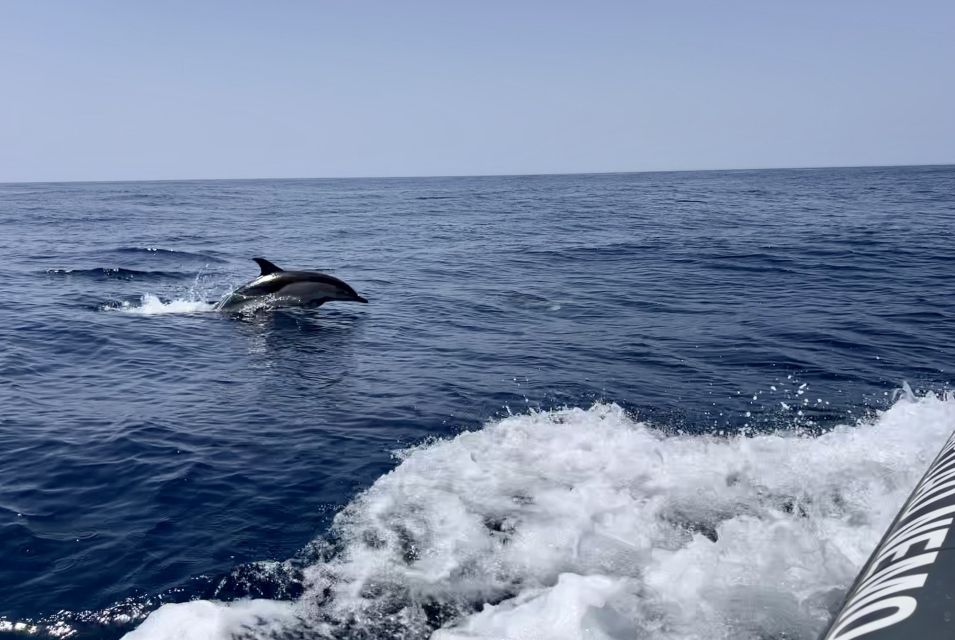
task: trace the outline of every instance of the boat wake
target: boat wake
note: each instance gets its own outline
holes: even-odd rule
[[[865,559],[955,424],[955,400],[930,396],[903,398],[877,418],[815,436],[784,432],[752,436],[664,435],[611,404],[510,417],[448,440],[428,443],[400,453],[400,464],[354,500],[336,517],[330,535],[315,543],[324,557],[303,571],[304,594],[295,601],[247,600],[225,603],[202,601],[165,605],[150,615],[128,638],[214,637],[431,638],[438,640],[485,638],[814,638],[824,627]]]
[[[166,604],[149,613],[126,637],[132,640],[179,638],[387,638],[451,640],[483,638],[615,639],[816,638],[837,609],[857,572],[955,425],[955,399],[930,394],[917,398],[907,391],[889,410],[855,424],[839,426],[821,435],[795,431],[728,436],[663,433],[612,404],[510,416],[453,438],[428,442],[399,453],[397,466],[352,500],[336,517],[329,532],[313,542],[300,558],[279,565],[295,586],[272,599],[202,600]],[[125,628],[153,608],[143,605],[132,618],[127,611],[114,622]]]

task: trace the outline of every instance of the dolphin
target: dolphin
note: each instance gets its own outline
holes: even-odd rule
[[[286,271],[264,258],[253,258],[262,271],[259,277],[233,291],[227,295],[216,305],[216,309],[224,311],[236,311],[248,306],[264,303],[274,306],[294,306],[317,307],[329,301],[338,300],[368,303],[367,299],[357,294],[351,286],[339,279],[323,273],[308,271]]]

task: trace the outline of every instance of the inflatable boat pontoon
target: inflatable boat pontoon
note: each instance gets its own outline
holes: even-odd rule
[[[955,434],[953,434],[929,468],[876,548],[850,590],[842,608],[823,635],[822,640],[929,640],[955,637],[955,540],[951,534],[955,517]]]

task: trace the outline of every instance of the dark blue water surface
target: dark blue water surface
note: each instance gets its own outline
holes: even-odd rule
[[[326,529],[334,512],[395,465],[391,451],[514,412],[612,401],[664,428],[704,431],[801,425],[822,428],[884,406],[903,381],[927,391],[947,388],[955,375],[955,167],[914,167],[472,178],[224,181],[0,185],[0,355],[0,618],[22,621],[84,616],[122,603],[210,597],[295,595],[295,577],[258,576],[250,562],[291,558]],[[258,274],[253,256],[264,256],[287,268],[324,270],[349,282],[370,304],[331,303],[317,310],[276,310],[232,317],[203,306]]]

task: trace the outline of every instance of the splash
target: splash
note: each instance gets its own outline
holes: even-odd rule
[[[209,312],[215,310],[215,304],[200,300],[186,299],[173,299],[165,302],[157,296],[152,294],[144,294],[138,304],[123,301],[120,306],[112,307],[106,307],[107,310],[118,310],[125,313],[147,316],[169,314],[189,314]]]
[[[216,302],[209,302],[208,297],[213,294],[210,286],[206,283],[203,271],[199,271],[196,275],[194,281],[184,296],[165,300],[154,294],[150,293],[143,294],[138,302],[123,301],[119,304],[111,304],[101,307],[106,311],[118,311],[131,314],[147,316],[177,314],[194,314],[214,311],[218,308]]]
[[[728,437],[662,434],[613,404],[512,416],[450,439],[428,443],[400,453],[400,463],[339,513],[327,538],[316,543],[324,557],[304,570],[305,594],[293,603],[254,601],[226,604],[207,601],[165,606],[154,612],[129,638],[204,637],[433,638],[437,640],[488,638],[616,639],[815,638],[831,616],[863,562],[955,424],[955,399],[905,396],[876,418],[814,436],[790,432]]]

